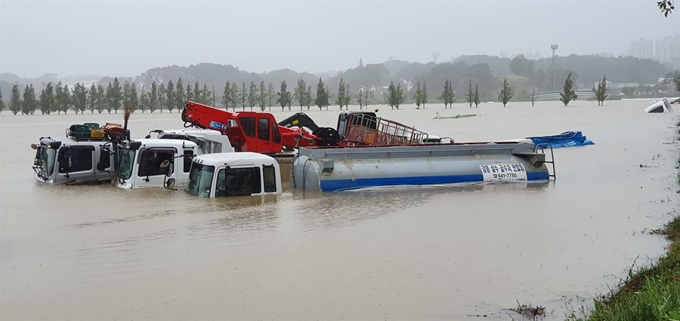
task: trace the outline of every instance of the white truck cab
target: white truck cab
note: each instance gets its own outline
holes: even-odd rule
[[[127,189],[163,187],[167,178],[173,178],[178,186],[184,186],[188,181],[192,158],[203,153],[196,143],[187,140],[167,139],[141,139],[121,143],[117,145],[117,169],[116,178],[118,187]]]
[[[118,151],[117,177],[118,181],[117,186],[128,189],[141,188],[164,187],[168,179],[172,179],[177,186],[183,188],[189,180],[189,171],[193,157],[204,154],[221,153],[229,153],[233,151],[229,138],[214,130],[188,128],[183,130],[154,130],[144,139],[129,141],[117,145]],[[149,138],[155,133],[157,138]]]
[[[194,158],[191,164],[191,169],[188,183],[185,190],[192,195],[206,197],[226,197],[279,194],[282,192],[281,174],[278,162],[272,157],[262,154],[250,152],[241,152],[237,153],[222,153],[201,155]],[[172,188],[175,182],[169,179],[167,187]]]

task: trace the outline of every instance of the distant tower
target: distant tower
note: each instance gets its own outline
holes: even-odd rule
[[[553,44],[551,45],[552,53],[552,58],[553,76],[553,89],[556,89],[556,85],[555,58],[555,53],[559,46],[558,44]]]
[[[363,60],[364,59],[360,58],[359,67],[364,67]]]
[[[432,57],[434,62],[437,63],[438,58],[440,54],[440,52],[431,52]]]

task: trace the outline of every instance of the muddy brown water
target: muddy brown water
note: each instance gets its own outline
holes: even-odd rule
[[[379,114],[440,136],[450,136],[459,141],[499,140],[580,130],[597,144],[586,147],[555,149],[557,181],[542,185],[515,184],[395,188],[321,194],[288,190],[278,197],[222,199],[204,199],[166,190],[123,190],[110,186],[44,186],[33,182],[31,166],[34,153],[29,146],[41,136],[61,136],[70,123],[120,121],[122,115],[13,116],[5,111],[0,116],[0,209],[0,319],[5,320],[137,320],[240,320],[263,319],[292,320],[479,320],[477,314],[499,319],[519,318],[507,310],[521,303],[547,306],[548,319],[563,319],[566,308],[590,303],[589,299],[615,285],[632,263],[646,263],[664,253],[665,240],[642,232],[666,223],[679,202],[676,180],[675,114],[644,114],[648,101],[608,101],[603,108],[582,100],[565,109],[558,102],[512,103],[506,109],[499,104],[483,104],[475,110],[459,103],[452,109],[430,104],[424,110],[405,105],[398,112],[382,105]],[[149,129],[182,127],[178,114],[133,114],[130,125],[133,137],[143,137]],[[337,110],[309,112],[321,126],[335,126]],[[444,116],[475,113],[476,117],[457,119],[433,119],[437,112]],[[276,111],[277,119],[293,113]]]

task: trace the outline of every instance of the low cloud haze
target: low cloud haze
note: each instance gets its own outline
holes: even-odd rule
[[[194,64],[204,62],[235,65],[244,70],[260,72],[283,68],[313,72],[353,68],[362,57],[364,63],[382,62],[390,58],[424,62],[432,61],[431,52],[440,52],[439,62],[464,54],[508,55],[539,52],[549,57],[551,42],[559,43],[558,55],[604,53],[623,55],[630,47],[631,41],[642,37],[653,40],[680,33],[680,10],[664,18],[653,0],[568,1],[564,0],[342,1],[191,1],[187,0],[165,1],[61,1],[57,0],[15,1],[0,0],[0,72],[9,72],[25,77],[36,77],[46,73],[56,73],[62,76],[77,74],[95,74],[117,76],[133,76],[153,67]]]

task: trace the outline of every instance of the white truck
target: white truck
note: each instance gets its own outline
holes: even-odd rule
[[[189,176],[189,180],[184,191],[192,195],[206,197],[228,197],[278,194],[282,192],[281,174],[278,162],[272,156],[250,152],[240,152],[236,153],[222,153],[202,155],[195,157],[192,162]],[[168,178],[166,188],[174,189],[176,183],[175,178]]]
[[[234,153],[227,136],[221,135],[218,131],[189,129],[190,130],[162,130],[152,131],[158,133],[158,138],[149,138],[127,141],[117,144],[116,171],[115,179],[118,187],[128,189],[164,187],[167,179],[173,179],[175,184],[182,187],[186,185],[189,179],[189,173],[193,157],[200,155],[216,153]]]

